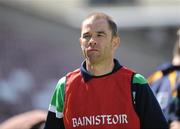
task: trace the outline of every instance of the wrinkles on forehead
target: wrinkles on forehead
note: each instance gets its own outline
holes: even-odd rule
[[[88,32],[91,28],[91,30],[100,31],[105,31],[106,29],[110,30],[110,28],[106,19],[102,18],[97,18],[99,19],[92,17],[89,18],[83,21],[81,29],[81,33],[86,33],[87,30]]]
[[[94,22],[92,21],[102,19],[108,22],[108,20],[109,20],[112,18],[107,15],[103,13],[97,12],[98,13],[93,13],[86,17],[82,24],[83,24],[87,21],[91,21]]]
[[[89,26],[93,26],[95,24],[101,24],[99,25],[103,24],[107,24],[108,27],[108,23],[106,19],[102,18],[97,19],[93,18],[88,18],[90,19],[87,19],[83,22],[82,27],[87,26],[85,27]]]
[[[104,18],[102,17],[98,17],[92,16],[86,19],[82,22],[82,26],[88,24],[93,24],[94,22],[101,21],[101,22],[104,21],[108,21]]]
[[[98,12],[94,12],[96,13],[93,13],[86,17],[86,19],[92,18],[97,19],[104,19],[108,20],[109,19],[110,21],[111,17],[103,13]]]

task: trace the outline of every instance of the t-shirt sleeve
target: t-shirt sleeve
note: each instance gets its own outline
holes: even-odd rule
[[[64,129],[63,117],[64,103],[64,94],[66,79],[66,77],[64,77],[60,79],[57,84],[53,94],[52,97],[49,107],[48,113],[45,125],[45,128],[43,129],[50,129],[54,128],[59,129]]]
[[[142,129],[168,129],[168,124],[163,114],[158,102],[157,101],[151,89],[150,88],[148,83],[144,76],[140,74],[135,74],[133,75],[132,84],[132,89],[135,95],[135,108],[136,112],[138,115],[140,120],[141,128]]]
[[[55,113],[57,118],[61,118],[63,117],[64,101],[64,92],[66,77],[64,77],[60,79],[57,84],[51,100],[51,102],[49,106],[49,111],[53,112],[54,113]]]

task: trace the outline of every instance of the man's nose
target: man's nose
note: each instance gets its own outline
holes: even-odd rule
[[[90,47],[91,46],[95,46],[97,43],[97,41],[92,37],[89,42]]]

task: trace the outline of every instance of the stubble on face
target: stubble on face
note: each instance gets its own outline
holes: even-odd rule
[[[104,19],[95,19],[91,18],[86,20],[85,20],[82,25],[81,42],[81,49],[82,47],[83,54],[87,61],[92,62],[90,63],[95,63],[100,62],[109,58],[113,58],[112,55],[112,43],[111,45],[112,37],[112,33],[110,29],[106,20]],[[90,46],[89,47],[88,42],[90,42],[83,39],[83,34],[85,33],[89,33],[93,35],[94,33],[96,36],[97,32],[105,33],[102,38],[97,38],[96,42],[97,42],[95,46],[93,46],[95,48],[93,49],[97,49],[97,51],[95,50],[93,51],[89,50],[92,46]]]

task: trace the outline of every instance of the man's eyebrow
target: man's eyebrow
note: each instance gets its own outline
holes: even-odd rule
[[[97,34],[100,34],[107,35],[104,31],[96,31]],[[86,32],[82,34],[83,36],[86,35],[91,34],[88,32]]]
[[[82,34],[85,35],[89,34],[89,32],[85,32],[85,33]]]
[[[98,31],[95,33],[101,34],[108,35],[103,31]]]

